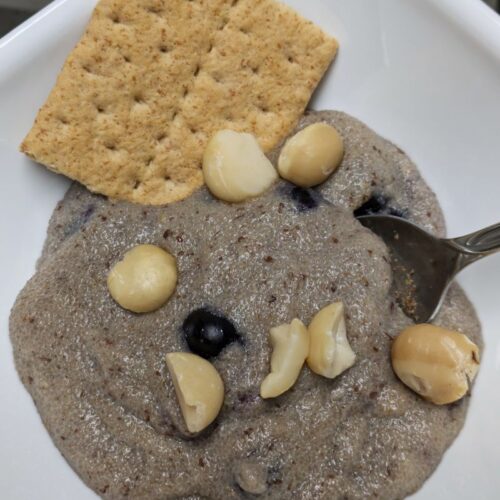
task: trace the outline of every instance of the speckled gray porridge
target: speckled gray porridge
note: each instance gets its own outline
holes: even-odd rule
[[[323,499],[401,498],[417,489],[431,473],[462,426],[469,398],[443,408],[427,403],[399,383],[392,372],[389,355],[390,337],[410,323],[390,296],[391,273],[386,246],[353,218],[352,211],[375,194],[385,196],[391,206],[434,233],[443,234],[443,219],[437,201],[404,153],[349,116],[334,111],[306,115],[299,127],[320,119],[334,124],[345,139],[346,154],[340,169],[318,190],[317,207],[306,209],[293,197],[291,185],[281,182],[261,198],[236,206],[215,201],[204,188],[182,202],[162,208],[141,207],[125,203],[111,204],[77,186],[72,187],[53,215],[44,252],[35,275],[20,294],[12,311],[10,327],[17,369],[57,447],[82,479],[104,498],[246,498],[260,490],[260,498],[287,499]],[[259,399],[259,384],[268,372],[270,356],[269,328],[298,317],[307,323],[322,306],[338,300],[345,302],[349,340],[357,355],[356,365],[333,381],[318,377],[305,368],[293,389],[274,401]],[[180,325],[193,308],[211,306],[235,323],[242,340],[228,345],[213,361],[226,384],[225,404],[216,422],[197,437],[188,435],[164,360],[169,351],[187,350]],[[107,293],[106,278],[111,265],[137,243],[152,243],[169,250],[178,259],[179,281],[175,294],[163,308],[151,314],[135,315],[120,308]],[[458,286],[453,286],[436,323],[465,332],[480,344],[480,329],[474,310]]]

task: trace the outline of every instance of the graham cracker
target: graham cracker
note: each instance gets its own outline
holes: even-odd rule
[[[287,7],[273,0],[101,0],[94,12],[85,34],[68,58],[47,101],[39,112],[34,125],[21,146],[21,150],[40,163],[85,185],[88,189],[111,197],[139,203],[161,205],[181,199],[203,184],[201,161],[205,145],[215,132],[225,128],[253,133],[265,151],[272,149],[293,129],[304,110],[313,91],[336,54],[337,41]]]

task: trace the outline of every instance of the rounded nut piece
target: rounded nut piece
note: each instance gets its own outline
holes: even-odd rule
[[[175,258],[163,249],[153,245],[139,245],[125,253],[121,261],[114,265],[108,276],[107,283],[110,294],[117,303],[124,308],[137,313],[151,312],[159,308],[170,298],[176,286],[177,280],[177,268]]]
[[[261,495],[267,491],[268,487],[267,480],[268,482],[268,472],[267,467],[260,463],[253,461],[250,459],[246,459],[237,462],[233,467],[233,474],[235,481],[242,490],[253,495]]]
[[[464,334],[429,324],[419,324],[408,328],[401,332],[393,343],[391,352],[393,369],[402,382],[425,399],[439,405],[451,403],[461,399],[467,392],[472,381],[476,375],[479,367],[479,348],[467,338]]]
[[[189,432],[197,433],[203,430],[215,420],[222,406],[224,398],[224,384],[219,374],[213,365],[205,359],[191,353],[175,352],[166,355],[166,363],[172,378],[183,417]]]
[[[206,147],[203,158],[203,172],[206,185],[215,197],[228,202],[240,202],[259,195],[266,191],[276,180],[278,176],[274,167],[262,151],[257,141],[253,135],[246,133],[240,133],[229,130],[221,130],[215,134]]]
[[[307,364],[312,371],[327,378],[333,379],[350,367],[355,363],[356,356],[352,350],[347,338],[343,302],[337,302],[329,305],[320,310],[314,317],[311,322],[308,329],[310,336],[310,346]]]
[[[289,324],[285,324],[271,329],[270,334],[273,350],[271,358],[271,372],[263,381],[260,388],[260,394],[262,398],[273,398],[282,394],[292,387],[296,381],[307,356],[309,349],[309,335],[306,327],[299,319],[295,319]]]
[[[285,179],[299,186],[308,188],[322,183],[337,169],[341,162],[344,154],[343,140],[335,128],[325,123],[315,123],[301,130],[287,141],[280,154],[278,161],[278,173]]]

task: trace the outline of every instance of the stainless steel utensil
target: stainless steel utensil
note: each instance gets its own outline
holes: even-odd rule
[[[500,223],[459,238],[447,239],[440,239],[428,233],[416,225],[400,217],[384,215],[368,215],[357,217],[360,222],[384,240],[391,253],[393,276],[393,293],[406,314],[418,323],[428,322],[435,318],[441,306],[447,290],[454,277],[464,268],[477,260],[500,250]]]

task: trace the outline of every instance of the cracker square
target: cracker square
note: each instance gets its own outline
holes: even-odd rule
[[[336,54],[337,42],[289,8],[273,0],[101,0],[82,38],[67,60],[48,99],[39,112],[33,127],[21,145],[21,150],[40,163],[85,185],[88,189],[111,197],[139,203],[159,205],[182,199],[203,184],[201,161],[206,142],[218,130],[226,128],[253,133],[266,151],[272,148],[292,130],[305,108],[313,91]]]

